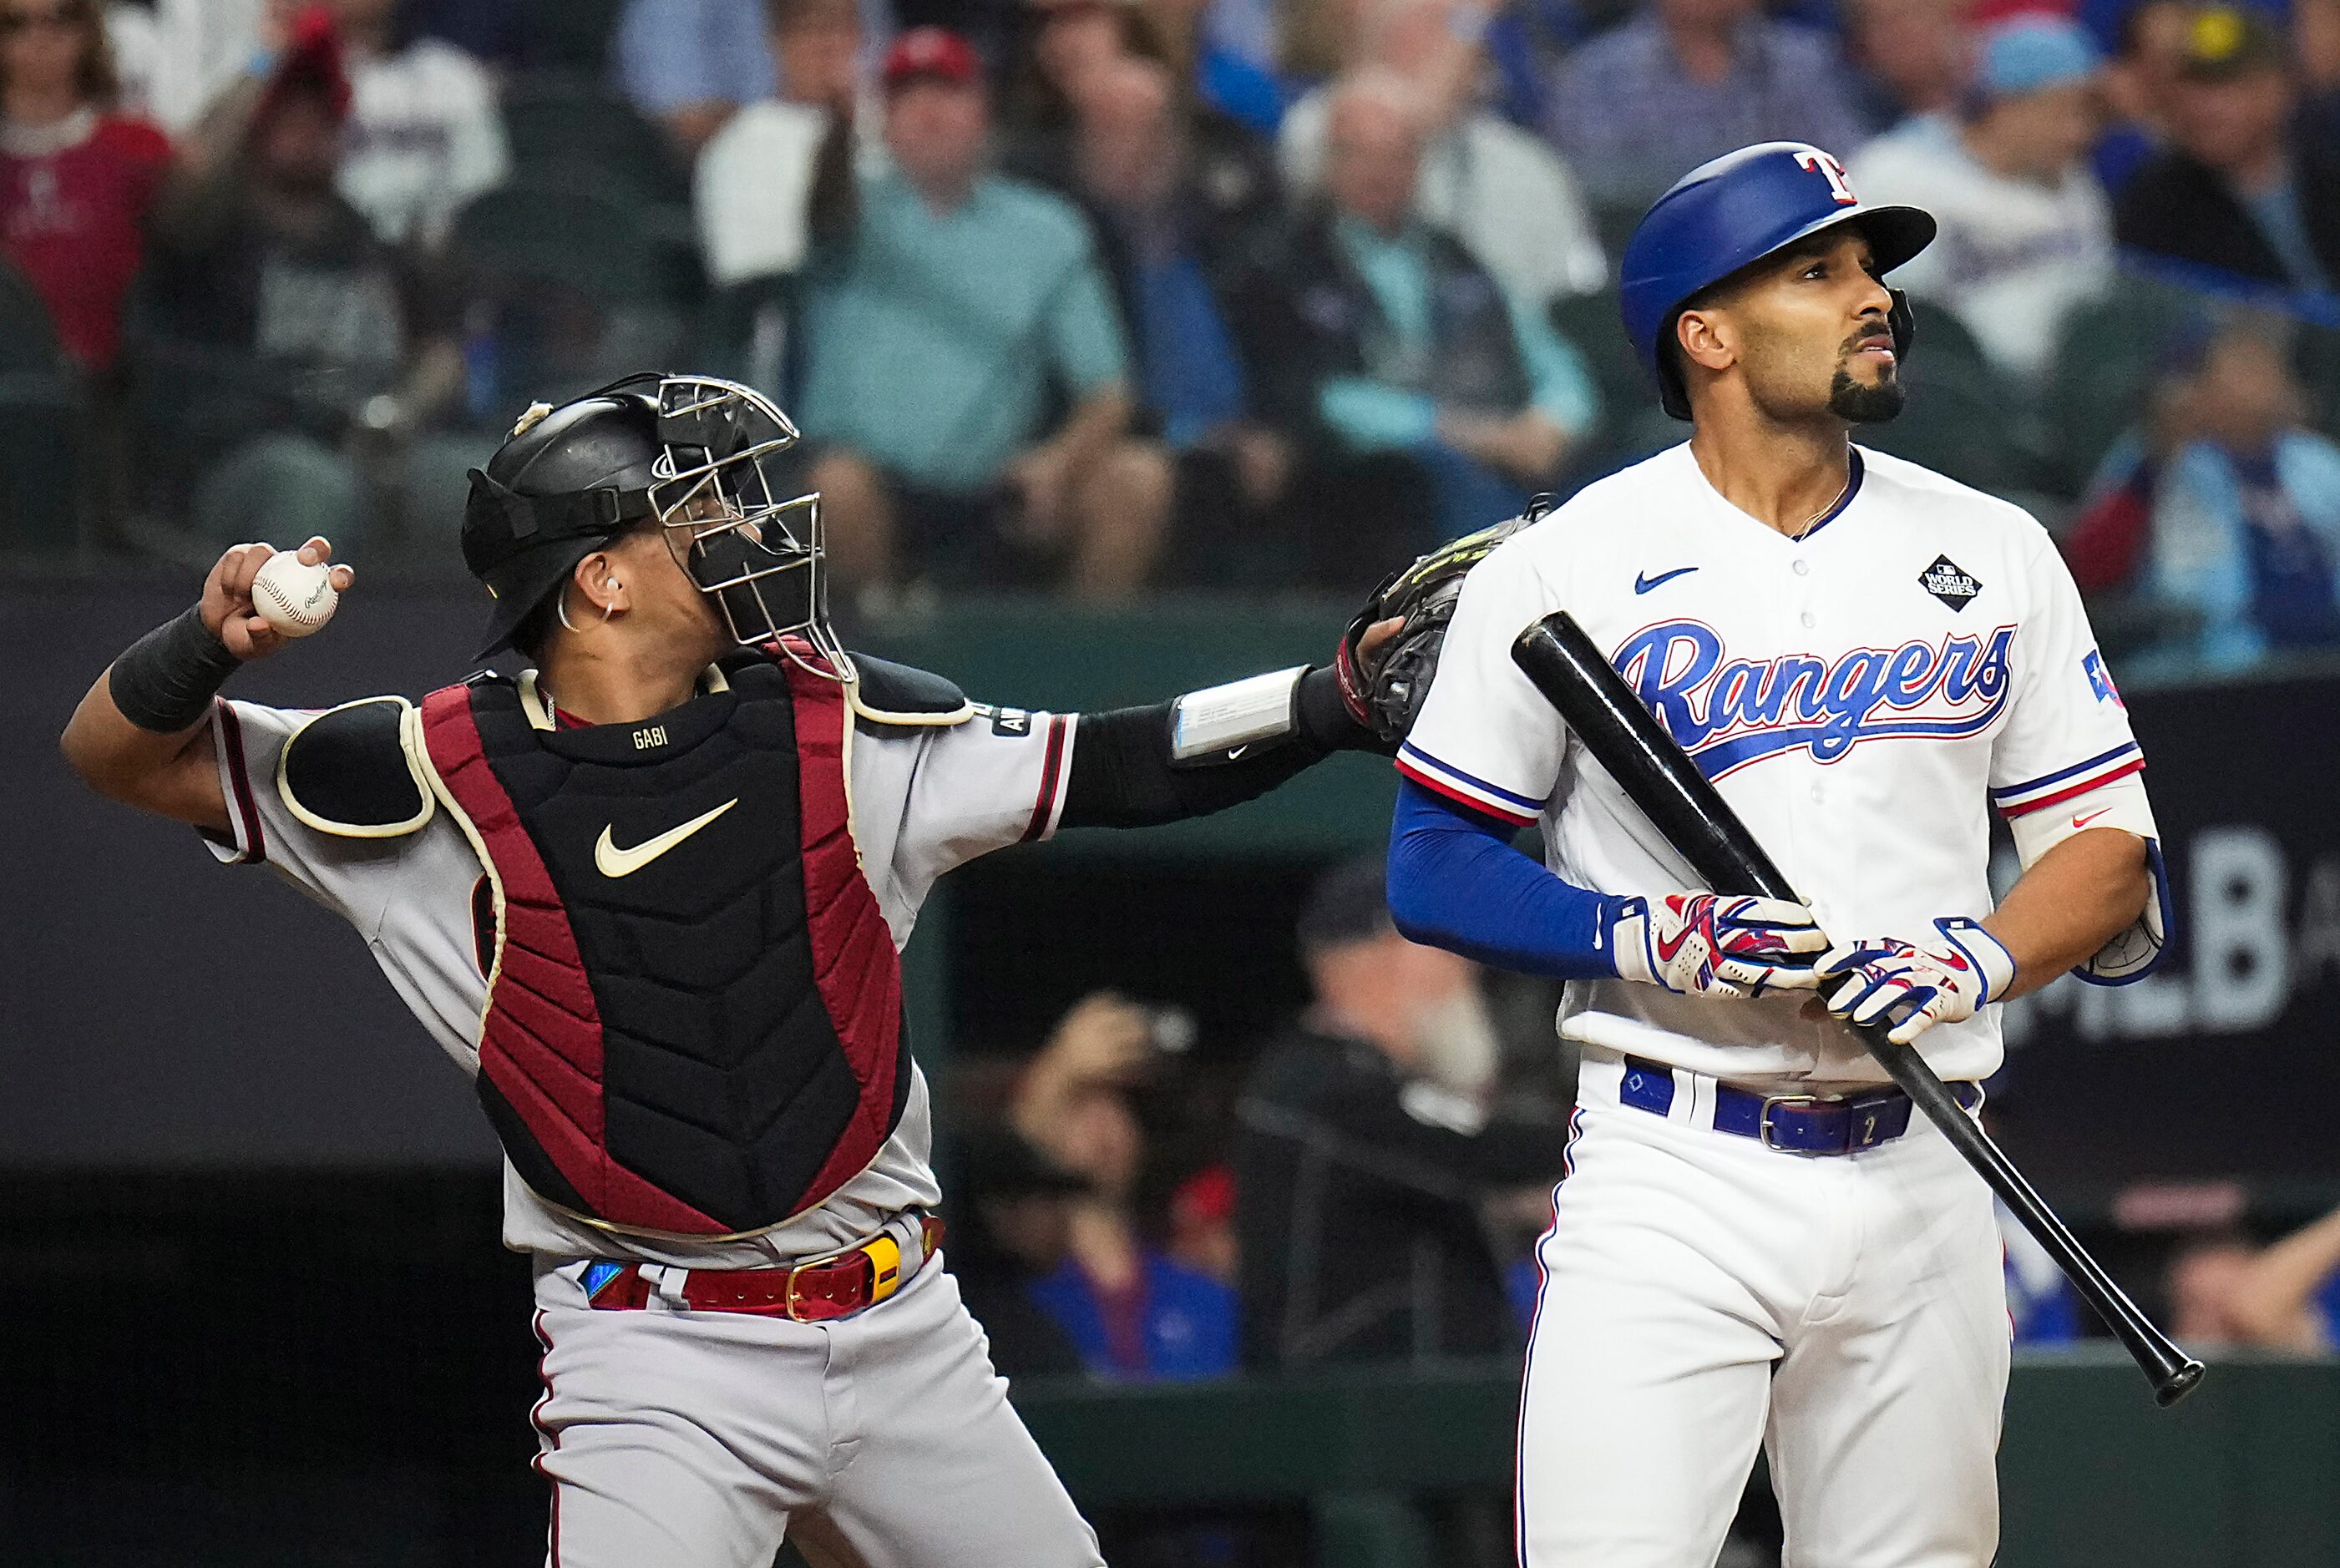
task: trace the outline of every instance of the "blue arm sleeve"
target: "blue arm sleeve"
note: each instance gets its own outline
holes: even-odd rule
[[[1512,826],[1406,779],[1401,782],[1387,863],[1387,894],[1395,925],[1410,940],[1448,949],[1491,966],[1564,979],[1614,978],[1617,971],[1605,938],[1619,902],[1565,882],[1512,845]]]

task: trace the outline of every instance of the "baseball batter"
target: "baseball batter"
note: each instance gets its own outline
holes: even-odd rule
[[[1974,1106],[2002,1055],[1996,1005],[2066,972],[2116,984],[2150,968],[2165,932],[2161,867],[2137,745],[2055,546],[2022,509],[1849,440],[1850,429],[1899,410],[1908,307],[1880,279],[1933,237],[1922,211],[1863,205],[1827,152],[1769,143],[1700,166],[1650,209],[1623,257],[1626,325],[1690,441],[1598,483],[1502,546],[1465,580],[1434,682],[1398,764],[1405,777],[1389,866],[1393,910],[1409,935],[1570,981],[1559,1026],[1584,1054],[1568,1176],[1555,1192],[1521,1414],[1517,1532],[1525,1568],[1706,1568],[1715,1561],[1760,1442],[1769,1455],[1792,1568],[1986,1568],[1997,1548],[1995,1455],[2009,1346],[1992,1196],[1835,1020],[1886,1021]],[[1810,907],[1706,893],[1509,658],[1519,632],[1557,608],[1572,610],[1810,902]],[[1986,880],[1989,810],[2009,821],[2025,871],[1997,909]],[[1544,865],[1509,847],[1517,827],[1541,822]]]
[[[1338,747],[1375,745],[1353,686],[1395,625],[1352,629],[1337,669],[1286,670],[1149,707],[1077,716],[974,706],[944,679],[843,651],[823,617],[817,498],[778,498],[765,469],[796,435],[780,412],[748,388],[700,378],[642,376],[525,419],[473,481],[461,536],[467,564],[497,597],[483,656],[514,645],[537,666],[515,680],[483,674],[413,703],[375,696],[313,714],[214,698],[237,664],[282,644],[252,596],[267,546],[228,550],[192,609],[128,649],[92,687],[64,739],[69,759],[96,788],[200,828],[221,861],[263,863],[355,927],[415,1017],[474,1081],[504,1149],[505,1243],[532,1256],[544,1393],[533,1414],[553,1500],[548,1561],[558,1568],[767,1568],[785,1533],[817,1561],[952,1568],[1088,1568],[1096,1541],[1006,1402],[978,1328],[937,1260],[927,1090],[904,1037],[898,953],[936,878],[987,852],[1078,824],[1137,825],[1215,810],[1268,789]]]

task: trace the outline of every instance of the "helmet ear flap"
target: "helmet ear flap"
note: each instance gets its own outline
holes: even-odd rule
[[[1915,330],[1914,313],[1906,290],[1888,288],[1892,301],[1889,311],[1888,324],[1893,339],[1897,367],[1905,366],[1914,340]]]

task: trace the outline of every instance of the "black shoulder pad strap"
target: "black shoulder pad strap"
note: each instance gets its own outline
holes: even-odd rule
[[[965,722],[976,713],[973,705],[957,685],[942,676],[856,652],[852,656],[858,677],[848,688],[849,702],[858,717],[883,725],[952,725]]]
[[[280,754],[277,784],[282,801],[296,819],[321,832],[342,837],[383,838],[402,836],[420,830],[433,814],[435,797],[411,756],[405,733],[413,706],[402,697],[384,696],[360,700],[333,708],[309,720],[287,740]]]

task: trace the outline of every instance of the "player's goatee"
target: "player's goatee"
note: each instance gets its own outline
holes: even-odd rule
[[[1836,416],[1856,425],[1892,421],[1902,410],[1908,395],[1896,376],[1889,374],[1875,385],[1865,385],[1854,380],[1844,368],[1838,369],[1830,390],[1829,409]]]

